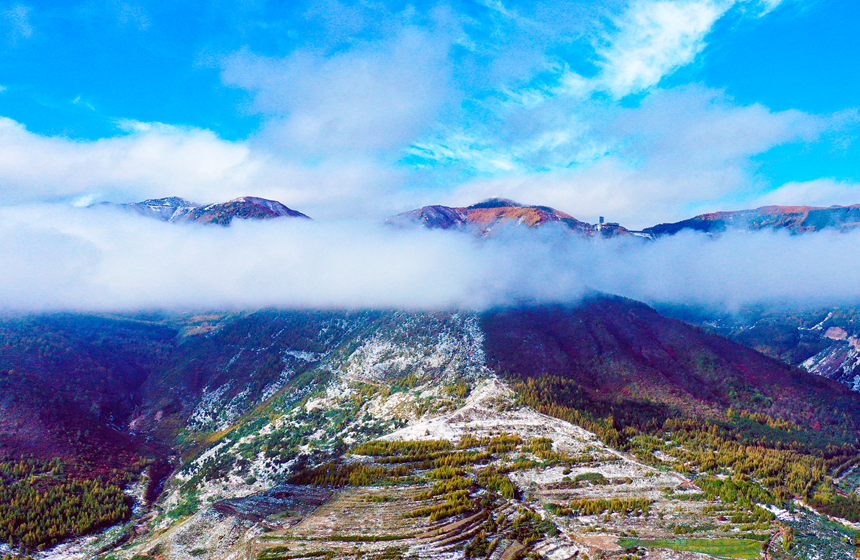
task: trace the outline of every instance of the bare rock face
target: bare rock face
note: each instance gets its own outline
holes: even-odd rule
[[[288,484],[279,484],[267,490],[239,498],[234,498],[218,501],[213,504],[213,509],[220,513],[234,516],[251,521],[260,521],[265,520],[269,517],[303,517],[330,499],[333,493],[331,490],[312,486],[300,486]]]
[[[832,340],[846,340],[848,337],[848,333],[843,329],[839,327],[829,327],[823,336]]]
[[[800,365],[811,373],[839,381],[849,386],[855,391],[860,391],[860,339],[853,336],[848,337],[846,332],[840,328],[838,333],[833,334],[834,327],[831,327],[824,336],[836,341],[805,361]]]

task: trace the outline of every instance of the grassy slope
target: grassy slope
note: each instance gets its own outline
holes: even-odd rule
[[[710,539],[692,538],[668,539],[645,539],[623,538],[618,541],[619,545],[626,548],[631,547],[664,548],[679,551],[699,552],[721,558],[746,559],[754,559],[760,557],[762,545],[759,541],[725,538]]]

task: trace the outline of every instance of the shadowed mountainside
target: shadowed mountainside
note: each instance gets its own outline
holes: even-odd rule
[[[92,468],[126,466],[135,460],[134,455],[142,449],[140,444],[123,429],[139,397],[140,386],[161,364],[162,359],[171,352],[176,331],[168,327],[136,321],[80,315],[63,314],[0,320],[0,456],[61,457]]]
[[[229,402],[232,412],[212,411],[226,421],[256,406],[289,370],[291,377],[322,375],[315,365],[333,351],[351,353],[356,339],[392,331],[413,315],[384,312],[259,311],[254,313],[140,320],[67,315],[6,319],[0,325],[0,376],[3,434],[0,449],[6,455],[62,456],[96,462],[103,446],[136,447],[130,430],[169,446],[202,400],[217,392],[220,401]],[[780,362],[723,337],[660,314],[644,304],[618,297],[595,296],[578,305],[493,310],[480,316],[488,367],[516,379],[553,375],[575,381],[577,389],[569,404],[598,414],[639,415],[663,419],[669,416],[722,417],[729,407],[785,418],[807,427],[838,426],[845,434],[856,433],[860,422],[860,398],[843,385]],[[423,336],[436,337],[429,323]]]
[[[839,381],[856,391],[860,391],[860,309],[855,305],[844,305],[837,307],[806,309],[778,308],[774,307],[745,309],[733,314],[714,314],[688,307],[667,307],[660,312],[698,325],[762,353],[790,364],[799,366],[815,374]]]
[[[518,380],[546,376],[567,379],[576,387],[568,404],[600,415],[613,414],[635,424],[653,418],[660,421],[675,414],[692,417],[722,417],[730,407],[764,413],[815,429],[827,426],[853,439],[860,425],[860,399],[844,386],[768,357],[741,345],[683,322],[663,316],[648,306],[625,298],[601,296],[590,298],[577,307],[553,307],[499,310],[483,315],[488,363],[495,370]]]

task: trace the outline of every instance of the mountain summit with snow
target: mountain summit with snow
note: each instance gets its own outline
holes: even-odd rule
[[[115,205],[121,208],[130,210],[145,216],[169,222],[193,221],[203,223],[210,223],[228,226],[234,218],[249,219],[269,219],[283,217],[310,219],[307,215],[292,209],[277,201],[251,196],[244,196],[225,202],[206,205],[202,205],[191,202],[179,197],[169,197],[145,200],[141,202]]]

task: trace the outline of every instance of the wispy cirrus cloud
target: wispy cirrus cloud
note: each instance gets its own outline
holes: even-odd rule
[[[752,199],[749,203],[756,206],[771,205],[802,205],[826,207],[833,205],[839,205],[860,204],[860,183],[849,181],[841,181],[830,178],[821,178],[816,180],[797,182],[789,182]]]
[[[747,17],[758,17],[771,11],[781,4],[783,0],[635,0],[621,16],[613,18],[613,27],[602,38],[596,49],[601,73],[588,84],[595,90],[605,90],[618,97],[640,92],[657,85],[665,77],[684,65],[691,63],[706,45],[706,39],[716,22],[733,8],[743,9]],[[574,80],[578,88],[582,88],[582,81]]]
[[[31,19],[32,8],[22,4],[18,4],[0,12],[0,20],[5,29],[7,41],[13,45],[21,40],[33,37],[34,28]]]
[[[755,157],[781,145],[847,141],[860,122],[852,110],[818,115],[795,110],[774,111],[758,103],[739,104],[723,91],[696,84],[661,89],[662,79],[695,60],[707,44],[708,36],[719,20],[731,12],[740,20],[761,17],[779,6],[779,1],[741,0],[634,0],[609,18],[611,23],[592,35],[592,73],[579,74],[561,58],[546,64],[540,78],[481,102],[482,111],[466,116],[460,124],[444,123],[433,134],[411,144],[403,161],[420,169],[434,169],[450,183],[459,183],[447,200],[458,205],[492,195],[553,205],[592,220],[600,214],[610,213],[634,227],[648,225],[643,213],[659,220],[678,219],[709,204],[744,201],[769,186],[757,173]]]
[[[607,44],[598,47],[597,54],[600,59],[601,73],[596,81],[596,88],[606,89],[617,97],[642,91],[659,83],[663,77],[679,67],[692,61],[705,46],[704,39],[714,24],[731,6],[733,2],[719,1],[640,1],[634,3],[627,12],[615,20],[616,31],[607,40]]]

